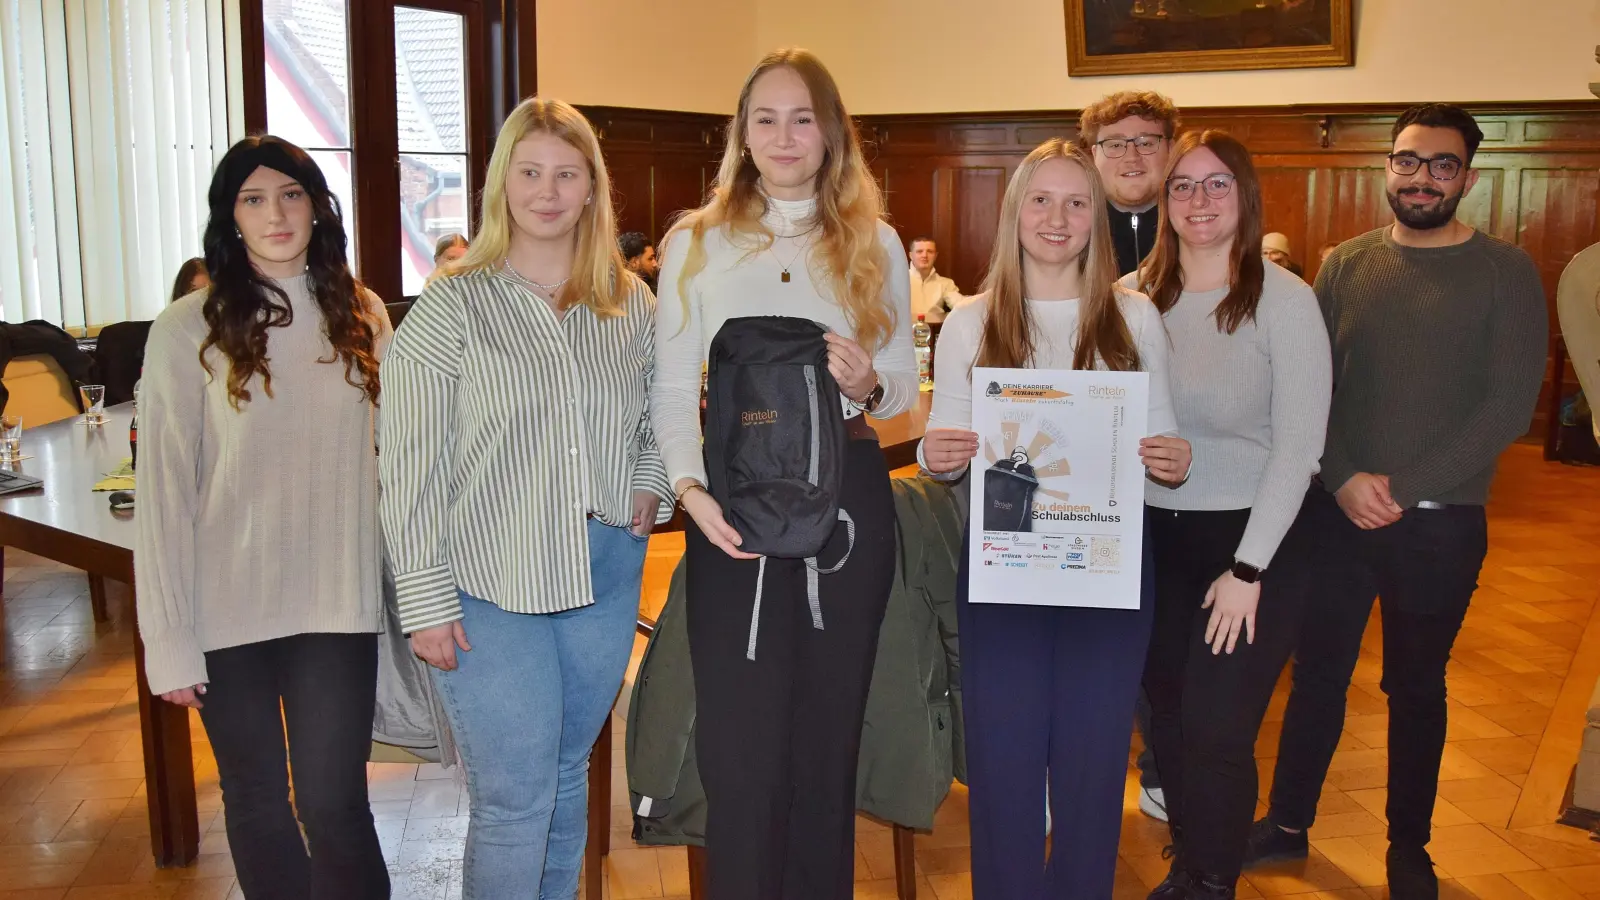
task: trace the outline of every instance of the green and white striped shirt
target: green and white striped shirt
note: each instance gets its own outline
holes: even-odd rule
[[[461,619],[458,589],[512,612],[549,614],[593,603],[587,538],[588,514],[616,527],[632,523],[632,492],[645,489],[666,500],[658,518],[670,518],[672,494],[651,429],[647,399],[654,366],[654,299],[645,284],[630,274],[625,316],[599,318],[584,306],[574,306],[559,320],[542,300],[500,272],[478,272],[432,281],[410,309],[381,368],[380,442],[381,519],[396,577],[400,622],[407,633]]]

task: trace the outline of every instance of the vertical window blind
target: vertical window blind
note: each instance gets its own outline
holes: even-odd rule
[[[201,254],[200,240],[207,216],[206,192],[214,164],[243,130],[239,71],[237,0],[0,0],[0,263],[0,303],[5,321],[44,319],[77,331],[127,319],[153,319],[167,303],[172,279],[184,259]]]

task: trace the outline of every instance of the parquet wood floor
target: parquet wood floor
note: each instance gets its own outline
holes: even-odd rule
[[[1576,753],[1588,697],[1600,670],[1600,471],[1542,463],[1536,447],[1518,445],[1507,452],[1491,506],[1491,553],[1449,671],[1451,718],[1432,847],[1447,897],[1489,900],[1600,900],[1600,847],[1583,832],[1552,823]],[[0,900],[177,898],[217,900],[240,897],[222,824],[215,766],[197,719],[193,729],[203,837],[199,865],[180,871],[157,871],[149,861],[135,701],[130,610],[114,603],[109,624],[93,624],[83,576],[13,550],[7,553],[0,644]],[[1385,704],[1380,690],[1381,648],[1375,621],[1369,629],[1351,692],[1345,734],[1322,798],[1309,861],[1246,874],[1240,897],[1300,896],[1328,900],[1383,899]],[[458,898],[467,801],[457,779],[435,766],[372,765],[370,796],[399,900]],[[607,896],[613,900],[687,897],[688,881],[684,850],[639,847],[630,841],[620,735],[614,757],[613,850],[606,863]],[[941,810],[934,831],[916,838],[919,896],[931,900],[970,898],[966,793],[958,786]],[[1123,823],[1116,900],[1143,898],[1164,873],[1162,826],[1138,814],[1132,778]],[[888,829],[862,818],[857,834],[857,899],[894,898],[892,855]],[[659,607],[682,539],[655,538],[647,565],[644,607]],[[1266,796],[1286,695],[1282,682],[1256,747]]]

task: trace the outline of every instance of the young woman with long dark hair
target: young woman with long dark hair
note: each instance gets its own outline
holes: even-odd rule
[[[229,841],[240,885],[249,898],[387,898],[390,885],[367,800],[366,772],[375,697],[381,594],[374,417],[379,391],[378,363],[391,334],[384,306],[350,274],[340,208],[313,159],[293,144],[268,136],[247,138],[229,149],[212,178],[203,244],[211,286],[168,307],[150,328],[140,407],[139,510],[135,557],[139,623],[149,687],[165,701],[198,709],[218,762]],[[288,802],[291,764],[296,804]]]
[[[400,621],[416,654],[427,662],[463,757],[471,803],[463,884],[465,900],[575,897],[586,837],[589,753],[617,695],[632,647],[647,543],[670,491],[650,427],[647,403],[654,353],[652,294],[625,269],[617,248],[610,185],[598,139],[585,117],[561,100],[529,98],[513,111],[500,131],[487,172],[480,227],[467,254],[429,282],[410,311],[384,364],[386,399],[382,428],[382,517],[395,572]]]
[[[1143,567],[1144,594],[1137,610],[969,602],[967,556],[963,553],[957,593],[971,817],[973,895],[980,900],[1066,900],[1111,897],[1134,701],[1150,633],[1152,573],[1147,541]],[[1092,160],[1072,143],[1054,138],[1030,152],[1008,183],[984,292],[946,318],[937,359],[933,406],[919,454],[923,466],[945,479],[960,476],[978,452],[978,436],[971,429],[971,372],[973,367],[1146,371],[1150,375],[1149,432],[1139,450],[1150,476],[1177,485],[1187,476],[1190,452],[1187,442],[1176,437],[1168,384],[1167,339],[1157,311],[1144,296],[1118,287],[1104,189]],[[1052,850],[1045,858],[1046,804],[1039,801],[1047,780]]]
[[[1152,739],[1176,852],[1169,877],[1149,896],[1154,900],[1233,898],[1257,797],[1254,742],[1276,681],[1298,637],[1309,552],[1305,529],[1295,525],[1322,452],[1331,392],[1330,346],[1315,295],[1298,276],[1262,260],[1262,201],[1259,181],[1248,148],[1224,132],[1211,130],[1185,133],[1175,146],[1162,194],[1160,232],[1146,267],[1121,282],[1146,292],[1163,315],[1171,340],[1173,402],[1179,427],[1205,462],[1180,491],[1152,483],[1146,489],[1155,566],[1155,620],[1143,679],[1152,707]]]
[[[655,428],[679,502],[686,511],[687,616],[697,702],[696,749],[706,793],[709,888],[713,900],[846,900],[853,894],[855,764],[879,629],[888,599],[895,546],[894,508],[885,460],[866,417],[892,418],[916,402],[918,385],[910,335],[909,284],[900,240],[882,218],[881,194],[863,158],[858,136],[831,75],[815,56],[803,50],[779,50],[763,58],[742,86],[712,198],[679,222],[667,239],[659,283],[657,375],[652,397]],[[819,580],[817,627],[809,603],[805,560],[757,558],[738,549],[742,540],[708,491],[698,414],[701,373],[711,342],[728,318],[760,315],[805,318],[828,326],[829,369],[839,385],[848,436],[841,504],[855,522],[855,544],[843,568]],[[844,555],[847,529],[839,527],[821,557],[835,561]],[[761,602],[757,635],[751,627],[758,596]],[[751,640],[761,651],[747,659]]]

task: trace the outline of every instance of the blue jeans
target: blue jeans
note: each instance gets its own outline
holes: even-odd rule
[[[431,670],[465,764],[471,806],[465,856],[463,900],[507,900],[511,898],[571,900],[576,894],[587,829],[587,774],[591,748],[616,699],[632,647],[647,540],[592,519],[587,523],[594,604],[554,614],[518,614],[463,594],[464,625],[471,652],[457,652],[458,668],[450,672]]]

